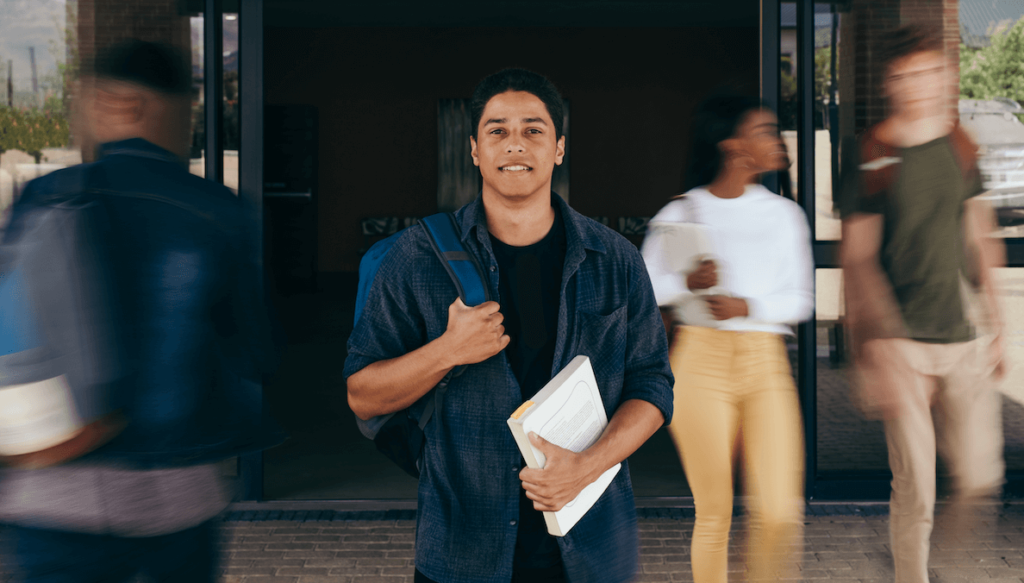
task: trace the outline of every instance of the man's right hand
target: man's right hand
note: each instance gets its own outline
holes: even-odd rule
[[[448,352],[455,361],[455,366],[479,363],[497,354],[507,346],[510,340],[502,324],[504,316],[499,311],[500,307],[498,303],[489,301],[474,307],[467,307],[458,297],[450,306],[447,329],[443,336]]]
[[[700,262],[696,270],[687,275],[686,282],[689,289],[694,291],[708,289],[718,284],[718,280],[716,264],[713,260],[705,260]]]

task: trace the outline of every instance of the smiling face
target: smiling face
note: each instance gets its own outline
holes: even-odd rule
[[[550,194],[552,174],[555,165],[561,165],[564,155],[564,136],[557,139],[553,121],[543,102],[530,92],[508,91],[496,95],[488,101],[480,120],[476,139],[470,137],[474,164],[481,169],[484,197],[498,196],[505,199],[526,200],[536,196],[546,196]]]

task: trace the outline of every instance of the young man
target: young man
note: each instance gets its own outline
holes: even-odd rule
[[[904,27],[892,33],[885,55],[885,90],[892,110],[889,117],[860,137],[858,165],[846,171],[841,207],[843,219],[842,265],[845,271],[847,310],[865,405],[884,418],[890,465],[893,472],[890,527],[897,583],[926,583],[936,490],[936,448],[943,454],[952,475],[956,492],[954,514],[999,492],[1003,477],[1000,402],[991,382],[1002,375],[1002,329],[992,270],[1005,262],[999,240],[989,236],[994,228],[993,213],[977,195],[983,193],[974,146],[958,126],[950,90],[954,85],[939,37],[919,27]],[[964,307],[969,286],[978,291],[993,340],[976,335]],[[932,418],[932,407],[944,421],[938,445]]]
[[[470,365],[449,384],[443,406],[429,422],[419,489],[416,549],[416,582],[627,581],[636,575],[639,554],[635,509],[625,459],[672,417],[672,383],[666,339],[647,273],[637,249],[616,233],[578,214],[551,190],[552,171],[564,155],[562,98],[546,78],[526,70],[508,69],[485,78],[473,93],[472,157],[483,178],[482,196],[455,213],[465,247],[481,262],[493,301],[472,308],[464,305],[421,228],[407,229],[380,267],[359,323],[351,336],[345,370],[351,408],[362,419],[422,405],[424,396],[455,367]],[[610,422],[599,442],[579,455],[533,438],[548,459],[544,470],[526,469],[506,422],[510,414],[580,353],[590,357]],[[621,461],[624,468],[584,518],[562,539],[548,536],[541,511],[559,510],[605,470]]]
[[[46,345],[0,356],[0,382],[14,371],[36,386],[59,375],[77,388],[111,384],[110,390],[95,391],[118,403],[128,425],[101,447],[72,440],[45,450],[22,455],[17,468],[0,468],[0,521],[12,525],[14,570],[18,581],[76,583],[135,581],[138,573],[152,580],[186,583],[214,582],[219,576],[215,520],[234,496],[216,462],[282,441],[259,419],[259,391],[239,390],[241,376],[255,382],[275,358],[256,287],[258,283],[245,242],[249,219],[239,199],[223,186],[189,174],[185,162],[191,77],[186,59],[171,47],[140,41],[124,41],[99,52],[94,71],[84,76],[78,135],[99,146],[98,161],[62,170],[30,182],[15,207],[0,252],[19,246],[40,228],[38,216],[52,205],[91,210],[92,230],[103,236],[94,247],[95,261],[71,266],[83,285],[65,294],[96,286],[105,297],[86,295],[71,313],[59,310],[71,302],[44,302],[54,293],[36,294],[36,321]],[[68,339],[65,326],[79,319],[99,319],[93,312],[98,304],[116,306],[107,320],[121,333]],[[93,360],[79,357],[93,352],[110,356],[120,376],[102,376],[93,372]],[[25,253],[22,265],[37,272],[52,269],[46,259]],[[79,242],[72,230],[62,242]]]

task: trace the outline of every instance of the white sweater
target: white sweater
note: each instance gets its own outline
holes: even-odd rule
[[[814,304],[813,263],[809,228],[805,213],[797,204],[758,185],[748,185],[743,195],[734,199],[719,198],[702,188],[693,189],[682,199],[673,200],[654,217],[653,222],[699,222],[713,227],[710,237],[720,281],[728,295],[746,299],[749,316],[720,321],[718,329],[734,331],[759,331],[792,335],[791,325],[812,317]],[[685,273],[668,271],[664,250],[665,241],[656,230],[650,230],[641,248],[659,306],[677,306],[694,295],[687,287]]]

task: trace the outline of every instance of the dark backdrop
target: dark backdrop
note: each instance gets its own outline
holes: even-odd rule
[[[609,217],[613,226],[618,216],[651,216],[679,189],[687,152],[691,112],[701,97],[726,82],[757,94],[759,79],[759,32],[756,26],[649,28],[512,28],[308,27],[266,29],[266,88],[268,104],[315,104],[320,118],[319,265],[320,272],[356,271],[361,243],[360,220],[371,216],[422,216],[436,211],[437,148],[437,99],[469,96],[479,79],[507,65],[525,67],[547,75],[571,102],[571,204],[584,215]]]

